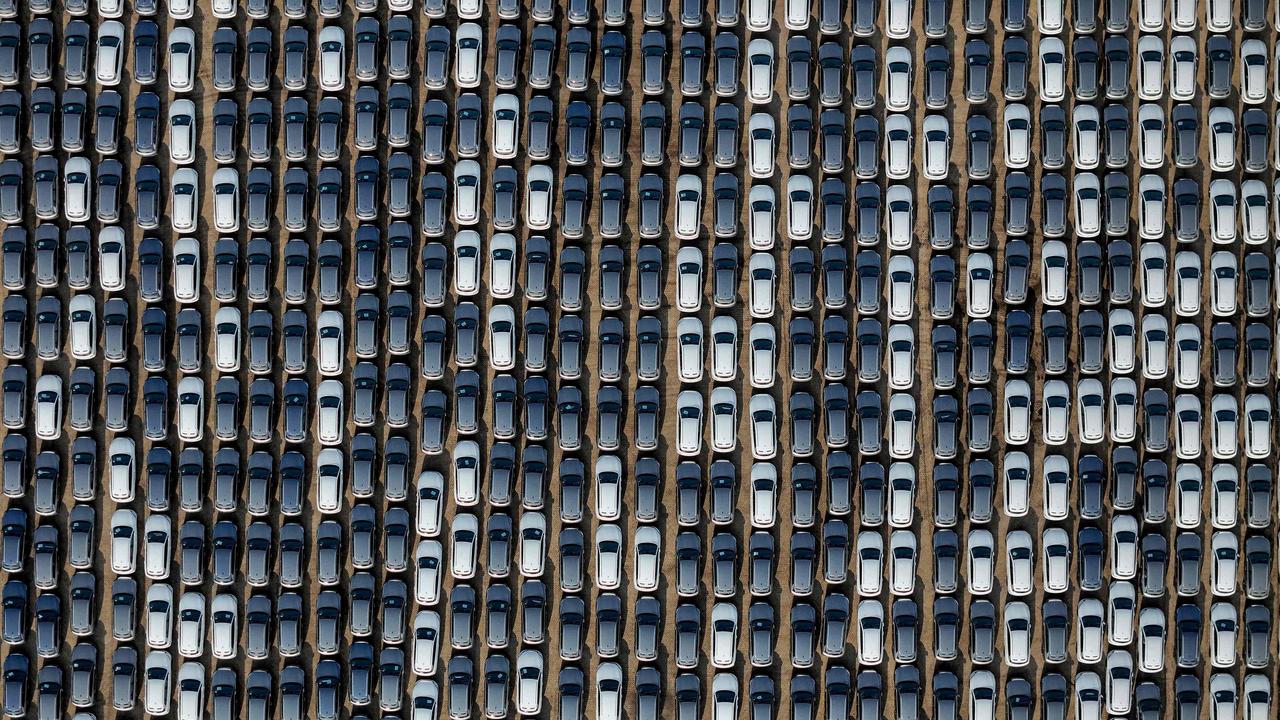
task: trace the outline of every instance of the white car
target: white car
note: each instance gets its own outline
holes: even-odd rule
[[[908,390],[913,386],[915,375],[916,351],[914,333],[910,324],[904,323],[894,323],[889,325],[887,346],[888,374],[889,387],[898,390]]]
[[[1042,474],[1043,487],[1043,512],[1046,519],[1053,520],[1061,520],[1066,518],[1070,510],[1072,494],[1070,481],[1071,477],[1070,463],[1062,455],[1050,454],[1045,457]]]
[[[1042,435],[1045,442],[1051,445],[1062,445],[1066,443],[1069,434],[1070,390],[1067,384],[1061,380],[1049,380],[1044,385],[1042,393]]]
[[[623,720],[622,705],[625,694],[625,690],[623,686],[623,674],[620,664],[613,662],[603,662],[597,665],[595,678],[596,696],[595,719],[600,720]]]
[[[892,393],[889,404],[889,444],[890,456],[895,459],[907,459],[915,456],[916,417],[916,404],[913,396],[908,393]]]
[[[1060,102],[1065,98],[1067,91],[1067,67],[1069,60],[1064,43],[1056,36],[1046,36],[1041,38],[1038,48],[1040,76],[1039,96],[1042,101],[1055,103]]]
[[[191,167],[182,167],[174,170],[171,176],[170,205],[170,217],[172,229],[178,232],[191,232],[195,231],[199,216],[200,201],[199,190],[199,174]]]
[[[703,350],[704,336],[703,325],[697,317],[691,316],[682,316],[678,322],[676,335],[678,344],[677,358],[679,378],[685,382],[699,382],[703,376]]]
[[[761,529],[774,527],[777,518],[778,474],[776,466],[768,462],[757,462],[752,464],[751,473],[751,523],[753,528]]]
[[[1212,169],[1217,172],[1227,172],[1233,170],[1236,164],[1236,119],[1233,109],[1223,106],[1214,106],[1209,109],[1208,118],[1209,140],[1209,152]]]
[[[519,342],[515,319],[515,311],[511,306],[504,304],[496,304],[490,308],[488,315],[488,324],[490,364],[495,370],[509,370],[514,368],[516,357],[516,344]]]
[[[883,660],[885,639],[884,632],[885,621],[883,605],[876,599],[865,599],[859,602],[856,612],[856,620],[858,632],[858,661],[865,665],[879,665]]]
[[[594,511],[598,520],[609,522],[617,521],[621,515],[624,498],[623,484],[624,480],[622,460],[616,455],[602,455],[596,459],[594,470]]]
[[[915,308],[915,264],[912,257],[902,254],[894,254],[889,257],[888,269],[888,316],[892,322],[905,322],[913,319]]]
[[[478,87],[481,79],[481,67],[484,56],[483,43],[483,31],[477,23],[471,22],[465,22],[458,26],[455,40],[456,54],[454,66],[455,74],[455,82],[458,88],[469,89]]]
[[[325,447],[317,454],[315,470],[316,504],[321,513],[332,514],[340,511],[343,503],[344,493],[344,465],[345,457],[340,449],[332,447]]]
[[[775,55],[773,45],[769,40],[762,38],[755,38],[748,45],[746,54],[748,62],[748,96],[752,103],[761,104],[772,102],[773,97]]]
[[[634,582],[637,589],[643,592],[651,592],[656,590],[662,576],[662,567],[663,563],[661,534],[657,528],[651,525],[641,525],[635,532],[634,567]]]
[[[204,715],[206,703],[205,688],[205,671],[203,665],[196,661],[187,661],[180,667],[178,678],[178,686],[179,690],[177,720],[200,720]]]
[[[1105,621],[1103,603],[1095,598],[1081,598],[1077,607],[1076,618],[1076,656],[1079,662],[1093,664],[1101,661],[1105,644]]]
[[[966,313],[972,318],[985,318],[990,316],[994,302],[994,289],[995,283],[994,264],[990,254],[982,252],[975,252],[968,255],[966,266],[967,286]]]
[[[704,410],[704,403],[702,395],[697,390],[685,390],[680,393],[677,400],[677,448],[680,456],[691,457],[700,455],[702,446],[702,425]]]
[[[777,454],[777,433],[778,419],[775,401],[771,395],[760,393],[752,394],[749,404],[749,410],[751,415],[752,435],[752,455],[757,460],[766,460],[771,459]]]
[[[1134,441],[1137,434],[1138,410],[1137,400],[1138,396],[1137,385],[1130,377],[1114,377],[1111,383],[1110,392],[1110,436],[1112,441],[1125,443]]]
[[[1242,39],[1239,52],[1240,58],[1240,72],[1241,100],[1246,103],[1254,105],[1265,102],[1267,98],[1267,65],[1268,53],[1264,42],[1256,38]]]
[[[515,157],[519,148],[519,140],[521,131],[519,98],[513,93],[500,93],[494,97],[492,112],[492,129],[490,147],[494,157],[500,159],[510,159]]]
[[[738,642],[738,612],[735,604],[728,602],[718,602],[713,605],[711,615],[711,661],[713,667],[724,669],[733,667],[736,660],[736,650]]]
[[[220,371],[227,372],[235,372],[239,370],[240,364],[241,332],[241,315],[239,309],[233,306],[228,305],[220,307],[215,315],[215,331],[214,346],[215,364]]]
[[[186,304],[198,302],[203,280],[201,266],[200,243],[192,237],[179,238],[174,244],[172,258],[172,275],[171,280],[175,301]]]
[[[694,240],[698,238],[701,226],[702,204],[703,200],[702,181],[698,176],[691,174],[682,174],[677,178],[676,187],[675,232],[676,237],[683,240]]]
[[[239,642],[239,611],[237,599],[233,594],[224,592],[214,596],[211,608],[212,629],[211,646],[213,657],[220,659],[233,659],[236,655]]]
[[[1143,174],[1139,180],[1139,234],[1145,240],[1158,240],[1164,237],[1166,231],[1165,216],[1167,198],[1163,181],[1159,176],[1152,174]]]
[[[991,594],[995,577],[995,543],[989,530],[979,528],[970,531],[967,538],[966,548],[968,556],[968,577],[970,593],[977,595],[986,595]]]
[[[198,141],[199,134],[196,109],[192,101],[185,98],[177,98],[170,104],[168,114],[168,146],[170,162],[179,165],[188,165],[195,160],[195,147]]]
[[[597,588],[605,590],[614,590],[620,586],[622,575],[623,553],[623,538],[621,530],[618,525],[610,523],[604,523],[597,526],[595,536],[596,573],[594,577]]]
[[[64,218],[71,222],[88,222],[92,211],[92,187],[93,183],[92,166],[88,159],[82,156],[75,156],[67,159],[63,167]]]
[[[1163,42],[1158,35],[1144,34],[1139,37],[1137,45],[1137,93],[1140,100],[1147,101],[1153,101],[1160,100],[1164,93],[1164,63],[1165,55]]]
[[[912,5],[911,0],[888,0],[886,11],[887,25],[885,31],[886,36],[892,39],[904,39],[910,36],[912,25]]]
[[[1246,244],[1261,244],[1267,242],[1269,235],[1269,195],[1264,182],[1256,179],[1247,179],[1240,184],[1241,209],[1239,214]]]
[[[1046,240],[1041,247],[1041,273],[1042,299],[1045,304],[1052,307],[1061,307],[1066,303],[1070,289],[1070,255],[1065,242],[1058,240]]]
[[[1173,99],[1180,102],[1190,101],[1194,96],[1197,86],[1196,79],[1198,62],[1196,41],[1190,36],[1186,35],[1175,35],[1170,42],[1171,67],[1170,88],[1170,94]]]
[[[1233,316],[1237,314],[1237,308],[1236,299],[1239,273],[1235,253],[1220,250],[1213,253],[1210,258],[1210,290],[1211,310],[1214,316]]]
[[[420,677],[435,675],[439,659],[441,622],[439,614],[434,611],[424,609],[417,612],[414,617],[414,623],[412,653],[413,672]]]
[[[913,57],[911,51],[903,45],[894,43],[889,45],[885,52],[884,69],[885,67],[884,92],[886,109],[893,112],[907,111],[911,106],[913,91]]]
[[[1032,422],[1031,411],[1032,396],[1029,384],[1025,380],[1014,378],[1006,381],[1004,394],[1005,402],[1005,417],[1004,421],[1005,435],[1005,442],[1010,445],[1024,445],[1029,442]]]
[[[879,595],[882,589],[883,576],[884,539],[877,531],[865,530],[858,534],[855,543],[855,551],[857,563],[858,594],[865,597],[873,597]],[[837,568],[827,567],[825,574],[829,581],[837,581],[844,572],[844,567]]]
[[[343,373],[346,351],[344,325],[344,318],[340,310],[325,310],[318,315],[316,323],[316,352],[320,374],[326,377],[334,377]]]
[[[136,483],[136,465],[135,442],[127,436],[118,436],[113,438],[108,448],[109,474],[109,492],[112,500],[119,503],[132,502]]]
[[[456,444],[453,449],[453,501],[464,507],[471,507],[480,502],[480,445],[473,439],[467,439]]]
[[[1106,627],[1108,631],[1108,642],[1113,645],[1128,645],[1133,639],[1133,628],[1136,618],[1136,593],[1132,583],[1125,581],[1114,581],[1110,584],[1107,605],[1107,613]]]
[[[730,315],[719,315],[713,318],[711,326],[711,356],[712,376],[715,380],[723,382],[730,382],[736,379],[737,373],[739,348],[738,343],[738,329],[736,320]]]
[[[887,244],[891,250],[905,252],[910,250],[913,241],[914,223],[914,194],[910,188],[902,184],[890,184],[885,192],[885,219]]]
[[[926,178],[933,180],[945,179],[949,173],[951,147],[950,126],[946,116],[931,114],[926,116],[923,124],[925,141],[923,149],[924,174]]]
[[[454,219],[460,225],[473,225],[478,222],[481,197],[481,167],[475,160],[465,159],[457,162],[454,167]]]
[[[196,591],[190,591],[182,594],[179,601],[177,634],[179,654],[183,657],[199,657],[203,652],[206,621],[205,600],[203,593]]]
[[[69,341],[71,348],[71,356],[77,359],[90,359],[96,356],[98,322],[96,304],[92,296],[85,294],[78,294],[73,296],[68,304],[69,330]]]
[[[1032,593],[1034,585],[1034,551],[1032,539],[1029,533],[1023,530],[1015,530],[1007,534],[1004,539],[1006,550],[1006,560],[1007,592],[1013,596],[1025,596]]]
[[[1137,521],[1132,515],[1118,514],[1112,517],[1110,537],[1111,535],[1110,560],[1112,577],[1116,579],[1130,580],[1136,577],[1138,569],[1138,549],[1139,527]]]
[[[1237,235],[1237,214],[1239,203],[1239,199],[1237,195],[1237,186],[1230,180],[1219,178],[1209,183],[1209,216],[1212,241],[1216,244],[1230,244],[1235,242]]]
[[[754,250],[769,250],[773,248],[776,240],[775,226],[776,222],[776,197],[772,186],[765,184],[756,184],[751,186],[748,195],[750,218],[748,229],[750,247]]]
[[[146,598],[146,622],[145,627],[148,646],[154,649],[167,649],[172,643],[174,611],[172,586],[166,583],[152,583],[148,588]]]
[[[193,88],[196,66],[195,56],[197,45],[194,32],[190,28],[183,26],[176,26],[168,32],[168,52],[167,73],[169,88],[172,92],[188,92]]]
[[[897,596],[909,596],[914,593],[915,585],[917,554],[917,541],[915,533],[910,530],[900,529],[893,532],[890,537],[889,555],[890,559],[890,591]]]
[[[239,228],[240,206],[240,179],[236,169],[229,167],[222,167],[215,171],[213,180],[214,220],[215,228],[221,232],[235,233]]]
[[[1105,695],[1108,712],[1118,715],[1128,715],[1132,704],[1134,680],[1133,661],[1131,654],[1127,650],[1115,649],[1108,653],[1106,661],[1106,688]]]
[[[135,511],[125,508],[121,508],[114,511],[111,517],[111,570],[118,575],[128,575],[134,572],[136,564],[137,542],[137,517]]]
[[[342,381],[334,379],[326,379],[319,383],[316,395],[316,414],[317,436],[321,443],[328,446],[338,445],[342,442],[347,418],[344,405],[345,393]]]
[[[415,516],[417,533],[424,537],[435,537],[440,533],[445,498],[444,477],[440,472],[432,470],[424,470],[419,475],[415,485],[416,499],[416,511]],[[472,498],[471,504],[475,504],[476,498]]]
[[[1064,5],[1067,0],[1039,0],[1037,14],[1039,31],[1043,34],[1057,34],[1061,32],[1064,26]]]
[[[489,290],[491,297],[498,299],[506,299],[513,296],[515,291],[518,262],[516,241],[513,235],[506,233],[496,233],[490,238],[489,249],[490,262],[489,267]]]
[[[1021,601],[1012,601],[1005,604],[1003,616],[1005,643],[1004,659],[1010,667],[1025,667],[1030,661],[1033,630],[1031,613],[1026,603]]]
[[[1006,106],[1004,114],[1004,157],[1006,165],[1013,168],[1025,168],[1029,163],[1031,155],[1031,116],[1030,111],[1024,103],[1011,103]],[[1042,42],[1054,42],[1061,43],[1056,38],[1047,38]]]
[[[546,164],[534,164],[529,167],[526,179],[526,198],[525,217],[527,227],[533,230],[544,230],[550,227],[551,221],[553,200],[555,196],[554,177],[553,170]]]
[[[479,293],[481,282],[481,242],[479,233],[474,230],[467,229],[459,231],[455,236],[453,245],[454,265],[454,289],[460,296],[473,296]]]
[[[1203,415],[1198,397],[1188,394],[1177,394],[1174,399],[1173,428],[1175,451],[1179,458],[1185,460],[1198,459],[1202,454],[1201,438]]]
[[[915,517],[915,502],[916,476],[914,467],[908,462],[895,462],[890,465],[888,473],[888,522],[891,527],[898,528],[907,528],[913,525]]]
[[[757,112],[751,114],[748,121],[748,130],[750,141],[748,146],[749,166],[751,176],[755,178],[769,178],[774,175],[775,167],[776,124],[772,115],[766,112]]]
[[[42,374],[37,381],[35,391],[35,431],[38,438],[44,440],[55,440],[61,437],[63,416],[63,384],[60,376],[53,373]]]
[[[516,700],[517,710],[521,715],[530,716],[536,716],[541,712],[544,681],[544,660],[541,652],[535,649],[525,649],[518,654],[516,665]]]
[[[544,571],[546,555],[546,518],[541,512],[525,512],[520,515],[519,526],[520,539],[519,544],[519,563],[521,575],[528,578],[540,577]]]
[[[1245,435],[1244,444],[1246,456],[1252,459],[1263,459],[1271,456],[1272,440],[1272,405],[1267,396],[1259,393],[1250,393],[1245,396]]]
[[[168,715],[169,711],[170,698],[172,691],[172,661],[170,653],[162,650],[151,650],[146,657],[144,673],[144,687],[143,692],[145,709],[148,714],[156,717]]]
[[[1098,167],[1100,160],[1100,144],[1099,140],[1100,126],[1100,114],[1095,106],[1084,104],[1076,104],[1072,110],[1073,135],[1074,141],[1073,158],[1076,169],[1083,170],[1090,170]]]
[[[1165,152],[1166,118],[1163,110],[1158,103],[1144,103],[1139,106],[1137,131],[1139,147],[1139,164],[1145,169],[1159,169],[1165,164]],[[1156,176],[1152,176],[1158,181],[1163,185],[1163,180]],[[1145,195],[1145,191],[1140,186],[1140,195]],[[1142,175],[1144,180],[1148,175]]]
[[[775,307],[776,263],[774,257],[768,252],[756,252],[751,254],[748,266],[748,270],[750,277],[749,292],[751,316],[757,318],[768,318],[773,316]]]
[[[1044,562],[1043,587],[1047,593],[1063,593],[1068,590],[1071,580],[1071,546],[1069,537],[1064,529],[1057,527],[1050,527],[1043,530],[1042,539]]]
[[[902,113],[890,113],[885,120],[885,166],[887,176],[891,179],[905,179],[910,176],[913,135],[910,117]]]
[[[1166,621],[1163,611],[1156,607],[1146,607],[1141,610],[1138,616],[1138,636],[1137,651],[1139,668],[1144,672],[1151,673],[1157,673],[1163,671],[1165,646],[1167,632],[1166,627]]]
[[[786,202],[787,235],[791,240],[804,241],[812,237],[815,206],[815,199],[812,179],[805,174],[795,173],[788,178],[786,189]],[[769,219],[773,219],[772,206],[770,206]],[[772,234],[770,234],[770,247],[772,247]]]
[[[163,580],[168,578],[170,571],[172,536],[172,522],[168,515],[161,513],[155,513],[148,516],[144,528],[144,573],[150,580]]]
[[[451,544],[449,553],[451,574],[454,578],[463,580],[473,578],[475,573],[480,540],[478,519],[472,513],[456,513],[452,521],[451,528]]]
[[[1212,562],[1210,569],[1212,592],[1215,596],[1224,597],[1234,596],[1238,592],[1237,569],[1237,564],[1240,560],[1238,539],[1231,531],[1217,531],[1212,534],[1211,545]]]
[[[701,307],[703,292],[703,257],[699,248],[689,245],[683,245],[677,252],[676,259],[677,281],[676,306],[683,312],[688,313],[697,312]],[[691,319],[686,316],[682,319]]]
[[[1199,527],[1202,521],[1201,506],[1203,494],[1203,478],[1200,470],[1196,465],[1188,463],[1179,463],[1175,466],[1174,477],[1174,520],[1177,527],[1183,529],[1193,529]]]
[[[1082,443],[1093,444],[1102,442],[1106,434],[1105,429],[1106,400],[1104,388],[1101,382],[1095,378],[1082,378],[1077,385],[1077,431]]]
[[[1235,667],[1238,663],[1236,651],[1236,637],[1238,633],[1238,616],[1235,608],[1229,602],[1213,602],[1210,608],[1209,638],[1210,652],[1210,661],[1213,667],[1222,668]]]
[[[176,421],[179,438],[186,442],[199,442],[203,437],[205,414],[204,384],[202,378],[198,376],[185,376],[178,383]]]
[[[444,550],[440,542],[430,539],[420,540],[415,550],[415,598],[420,605],[433,605],[439,601],[442,579]]]
[[[731,387],[719,386],[712,389],[710,400],[712,448],[720,452],[731,452],[737,448],[738,409],[736,392]]]
[[[346,44],[344,30],[336,24],[323,27],[319,33],[320,59],[320,85],[323,90],[331,92],[339,91],[345,89],[346,75]]]
[[[777,349],[776,332],[772,324],[765,322],[756,322],[751,325],[749,332],[750,356],[749,355],[751,385],[755,388],[768,388],[773,386],[776,377]]]
[[[124,56],[126,52],[125,31],[123,24],[116,20],[107,20],[98,27],[97,35],[96,56],[94,62],[96,80],[101,86],[117,86],[121,79]],[[119,17],[119,5],[115,15],[99,14],[105,17]]]
[[[98,236],[98,280],[101,289],[109,292],[121,290],[125,287],[128,264],[127,247],[123,229],[115,225],[102,228]]]

